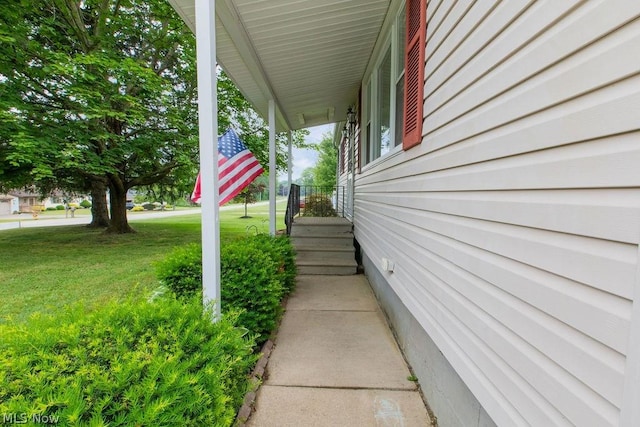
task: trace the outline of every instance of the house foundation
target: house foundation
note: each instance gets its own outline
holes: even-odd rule
[[[366,253],[361,252],[364,271],[397,339],[398,344],[420,385],[426,402],[431,409],[439,427],[468,427],[472,426],[483,427],[492,427],[496,425],[447,360],[423,328],[401,301]]]

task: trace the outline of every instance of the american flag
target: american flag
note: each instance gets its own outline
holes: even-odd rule
[[[247,148],[233,130],[229,129],[225,134],[218,138],[218,165],[219,187],[219,204],[220,206],[232,199],[238,194],[257,177],[262,174],[264,170],[251,152]],[[190,199],[196,203],[200,203],[201,193],[201,178],[198,173],[194,190]]]

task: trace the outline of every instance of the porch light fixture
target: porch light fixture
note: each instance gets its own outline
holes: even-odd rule
[[[352,108],[353,107],[349,107],[347,113],[347,123],[349,127],[350,127],[356,124],[356,115]]]
[[[351,106],[349,106],[347,113],[347,119],[344,126],[342,132],[342,138],[348,141],[353,135],[355,131],[356,119],[356,115]]]

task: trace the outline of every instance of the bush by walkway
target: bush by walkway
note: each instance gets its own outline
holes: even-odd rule
[[[165,297],[152,302],[136,299],[110,304],[92,311],[78,307],[53,315],[37,315],[24,324],[0,325],[0,384],[0,414],[25,414],[30,421],[42,416],[61,425],[123,426],[140,425],[167,426],[227,426],[232,424],[248,386],[247,375],[257,359],[252,350],[255,344],[236,324],[237,316],[229,312],[216,323],[211,322],[211,313],[204,313],[199,301]]]
[[[244,237],[222,243],[221,248],[221,304],[224,311],[229,310],[239,312],[238,324],[256,336],[257,343],[261,344],[268,339],[269,335],[276,325],[281,314],[281,301],[294,287],[296,273],[295,256],[292,245],[287,237],[275,237],[262,235]],[[159,280],[179,297],[191,298],[195,296],[201,297],[202,283],[202,261],[200,245],[193,244],[176,248],[165,260],[159,263],[157,268]]]

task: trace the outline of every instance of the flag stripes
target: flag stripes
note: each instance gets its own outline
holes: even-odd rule
[[[219,188],[219,205],[222,205],[232,199],[238,194],[256,178],[262,174],[264,170],[253,154],[247,148],[233,130],[229,129],[224,135],[218,138],[218,166]],[[198,173],[194,190],[190,199],[196,203],[200,203],[201,193],[201,178]]]

